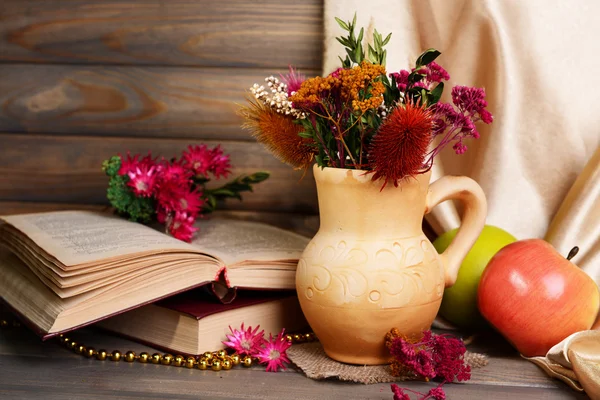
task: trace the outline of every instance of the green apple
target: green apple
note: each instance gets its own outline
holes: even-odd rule
[[[503,247],[518,240],[514,236],[496,226],[485,225],[478,239],[461,264],[456,283],[451,287],[445,290],[440,310],[440,315],[457,326],[463,328],[476,328],[485,326],[485,322],[477,307],[477,290],[481,276],[490,259]],[[456,235],[458,228],[447,232],[438,237],[433,243],[438,253],[442,253],[450,244]]]

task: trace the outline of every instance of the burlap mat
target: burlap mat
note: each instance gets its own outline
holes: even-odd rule
[[[389,365],[369,366],[362,366],[346,364],[335,361],[327,356],[319,342],[313,342],[294,345],[287,350],[287,357],[302,370],[309,378],[317,380],[331,378],[336,378],[342,381],[348,381],[365,384],[386,383],[406,380],[406,377],[397,377],[391,376]],[[473,368],[484,367],[488,362],[487,355],[476,353],[472,353],[467,351],[464,356],[465,362]]]

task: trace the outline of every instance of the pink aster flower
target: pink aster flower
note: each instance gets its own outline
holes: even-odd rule
[[[281,79],[287,86],[287,93],[290,97],[292,93],[298,91],[302,84],[306,79],[304,75],[300,73],[290,65],[289,68],[289,72],[285,75],[280,75]]]
[[[134,171],[129,171],[127,174],[130,179],[127,185],[132,188],[136,196],[149,197],[153,195],[156,181],[155,166],[150,166],[140,163],[135,169]]]
[[[189,145],[187,152],[183,151],[183,164],[188,168],[197,176],[207,177],[209,172],[210,173],[214,174],[216,178],[225,177],[231,172],[229,170],[231,167],[229,160],[229,155],[224,155],[220,145],[219,145],[212,149],[208,149],[206,145],[194,146]]]
[[[188,150],[183,152],[183,160],[185,164],[195,175],[199,175],[206,176],[212,164],[212,154],[206,145],[199,145],[193,146],[189,145]]]
[[[194,189],[196,190],[190,191],[182,192],[175,202],[173,207],[175,212],[184,212],[193,217],[197,216],[201,209],[204,204],[204,199],[202,198],[202,194],[198,189]]]
[[[266,372],[277,372],[279,368],[286,370],[284,363],[291,363],[286,354],[287,349],[292,345],[284,337],[285,329],[283,329],[275,339],[271,334],[268,342],[265,343],[264,347],[259,350],[255,355],[259,360],[260,363],[267,363]]]
[[[157,167],[159,176],[161,182],[174,181],[183,183],[190,180],[192,176],[192,172],[187,168],[183,166],[181,161],[176,160],[172,162],[168,162],[164,160]]]
[[[187,182],[184,184],[176,180],[161,180],[160,187],[155,196],[159,207],[163,209],[167,214],[180,209],[179,199],[191,191],[191,184]]]
[[[227,341],[223,341],[222,343],[230,348],[231,348],[241,355],[253,355],[260,351],[261,346],[265,343],[264,334],[264,330],[258,332],[260,326],[257,326],[253,331],[251,326],[245,329],[243,322],[241,328],[235,330],[229,327],[231,334],[226,335]]]
[[[215,176],[218,179],[222,177],[227,177],[230,173],[230,168],[231,168],[229,156],[224,154],[219,144],[218,146],[211,151],[212,157],[212,162],[210,170]]]
[[[131,155],[129,151],[128,151],[126,156],[128,157],[126,158],[125,158],[119,154],[119,156],[121,159],[121,165],[118,174],[122,176],[126,175],[130,172],[135,170],[135,168],[139,162],[139,154],[137,154],[133,157],[131,157]]]
[[[194,233],[199,229],[194,227],[195,218],[185,212],[176,212],[172,214],[167,219],[167,228],[170,234],[174,237],[178,239],[186,242],[190,242]]]
[[[123,174],[128,176],[130,180],[126,184],[132,188],[136,196],[149,197],[153,195],[156,185],[156,162],[152,158],[150,153],[142,159],[138,161],[139,155],[136,155],[132,158],[128,152],[126,160],[122,159],[122,164],[119,173],[123,172]]]

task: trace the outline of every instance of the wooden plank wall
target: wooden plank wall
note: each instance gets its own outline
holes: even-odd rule
[[[118,152],[152,152],[156,155],[174,156],[191,143],[221,144],[231,155],[236,174],[266,169],[272,173],[271,179],[257,187],[256,192],[245,196],[244,202],[230,202],[225,206],[232,210],[283,212],[309,215],[316,213],[316,194],[311,174],[301,179],[302,174],[276,160],[240,129],[240,119],[236,115],[237,105],[244,101],[244,90],[269,75],[284,72],[290,63],[309,75],[318,75],[322,56],[322,0],[305,0],[298,2],[283,0],[2,0],[0,4],[0,187],[0,213],[79,207],[96,207],[105,204],[106,179],[100,169],[101,161]]]

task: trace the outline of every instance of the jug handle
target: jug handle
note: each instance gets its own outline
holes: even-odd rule
[[[429,213],[435,206],[447,200],[455,199],[461,201],[464,207],[464,212],[461,225],[457,234],[446,250],[440,255],[445,271],[445,288],[452,286],[456,281],[461,263],[477,239],[484,226],[487,212],[487,204],[484,192],[478,184],[473,179],[463,176],[444,176],[430,185],[426,200],[425,214]]]

